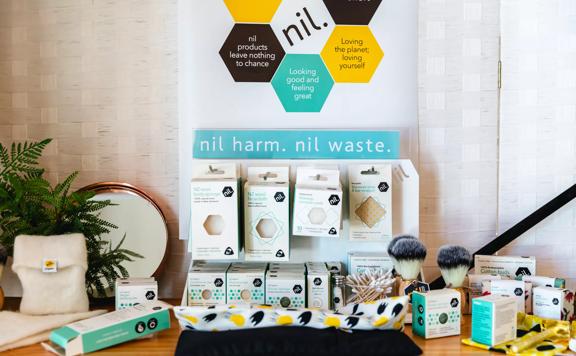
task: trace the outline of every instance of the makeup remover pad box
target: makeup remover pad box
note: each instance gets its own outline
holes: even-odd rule
[[[533,290],[533,311],[534,315],[544,318],[558,320],[566,320],[571,321],[575,319],[574,291],[566,289],[547,287],[535,287]]]
[[[247,180],[244,187],[244,221],[245,238],[244,242],[245,260],[250,261],[289,261],[289,242],[290,225],[289,218],[289,204],[290,200],[289,185],[289,167],[249,167]]]
[[[382,240],[392,238],[392,176],[391,165],[386,164],[382,165],[354,165],[349,167],[349,217],[349,236],[350,240]]]
[[[170,316],[169,311],[172,305],[159,301],[154,301],[88,319],[76,322],[55,330],[50,335],[50,340],[55,346],[44,344],[46,348],[55,353],[68,356],[78,355],[99,350],[145,336],[163,330],[170,328]]]
[[[473,341],[486,345],[491,346],[497,345],[504,342],[510,341],[516,338],[517,322],[517,301],[512,297],[496,295],[490,295],[473,299],[472,302],[472,328],[471,337]]]
[[[198,164],[193,167],[191,185],[191,211],[190,232],[192,260],[238,260],[239,248],[239,188],[236,164],[219,164]]]
[[[125,309],[125,308],[155,300],[158,298],[158,284],[154,278],[128,278],[126,279],[117,279],[115,285],[115,298],[116,310]]]
[[[295,187],[293,215],[293,235],[302,236],[337,237],[340,235],[340,231],[342,208],[342,190],[340,180],[340,172],[336,169],[317,169],[309,167],[298,167],[297,172],[297,178]]]
[[[274,306],[278,306],[286,308],[302,308],[306,306],[306,287],[305,268],[303,264],[290,264],[271,266],[266,275],[266,304]]]
[[[412,292],[412,326],[414,334],[427,339],[455,335],[460,335],[461,319],[460,292],[452,289],[442,289],[440,290],[434,290],[423,293],[417,292]]]
[[[230,264],[214,263],[209,264],[191,265],[188,274],[187,282],[188,306],[209,306],[226,304],[226,274]]]

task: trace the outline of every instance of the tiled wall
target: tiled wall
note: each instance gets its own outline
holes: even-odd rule
[[[444,244],[461,244],[473,251],[495,237],[497,219],[498,129],[498,104],[497,77],[499,22],[499,0],[422,0],[419,9],[419,105],[421,206],[420,217],[421,238],[429,248],[425,271],[429,280],[439,275],[436,265],[436,252],[438,247]]]
[[[142,187],[158,200],[169,221],[170,253],[161,285],[163,295],[176,295],[181,291],[186,263],[185,244],[177,238],[177,197],[178,142],[177,111],[176,0],[0,0],[0,139],[4,144],[16,140],[55,138],[47,150],[43,162],[52,181],[57,181],[73,171],[81,171],[76,187],[99,181],[126,181]]]
[[[52,180],[56,181],[75,169],[82,172],[77,186],[97,181],[124,180],[142,186],[158,199],[169,220],[170,234],[170,254],[162,280],[162,296],[178,297],[182,289],[187,262],[184,243],[177,239],[177,135],[176,0],[0,0],[0,140],[4,142],[55,137],[44,160]],[[510,98],[543,99],[544,115],[503,115],[501,124],[498,117],[497,72],[500,0],[421,0],[419,19],[419,93],[421,208],[421,236],[430,249],[426,270],[428,279],[438,275],[435,262],[437,248],[444,243],[456,243],[475,249],[575,180],[576,96],[573,91],[563,91],[565,103],[552,112],[549,92],[510,93]],[[576,207],[571,206],[510,249],[515,252],[537,254],[541,272],[576,278],[576,266],[570,258],[576,247],[573,240],[576,223]],[[563,74],[555,74],[560,86],[573,86],[573,65],[575,37],[572,36],[566,54],[559,46],[553,56],[560,54],[566,66]],[[555,8],[573,17],[572,1],[554,0]],[[527,69],[534,65],[526,56],[517,56]],[[498,145],[499,127],[502,131],[502,146]],[[534,148],[535,138],[543,149]],[[542,248],[542,238],[546,238],[546,248]],[[535,181],[541,189],[533,190]]]

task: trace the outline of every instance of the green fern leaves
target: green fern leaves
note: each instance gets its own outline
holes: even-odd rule
[[[11,256],[15,237],[21,234],[40,235],[55,235],[71,233],[82,233],[86,238],[88,254],[88,270],[86,274],[86,287],[91,296],[105,296],[107,288],[113,287],[116,279],[128,277],[128,272],[122,264],[142,257],[134,252],[121,248],[124,239],[116,246],[112,246],[111,241],[103,240],[101,236],[118,227],[100,218],[99,214],[101,210],[111,205],[111,201],[99,201],[91,200],[94,196],[94,192],[71,192],[73,182],[78,177],[78,172],[73,173],[53,187],[43,177],[44,170],[38,164],[44,148],[52,141],[48,139],[39,142],[13,143],[9,149],[0,144],[0,245],[4,245]]]

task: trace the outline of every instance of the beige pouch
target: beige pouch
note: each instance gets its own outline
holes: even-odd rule
[[[23,289],[23,295],[20,307],[20,313],[35,315],[58,314],[86,312],[90,309],[85,284],[85,274],[87,270],[87,254],[85,238],[81,233],[55,236],[35,236],[21,235],[16,238],[14,246],[14,260],[12,268],[19,278]]]

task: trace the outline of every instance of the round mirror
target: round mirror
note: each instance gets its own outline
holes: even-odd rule
[[[127,262],[123,264],[131,278],[142,278],[158,276],[163,265],[168,243],[168,232],[165,218],[157,203],[147,194],[139,188],[126,183],[105,182],[89,185],[80,190],[85,191],[94,191],[96,194],[94,200],[110,200],[114,205],[107,207],[101,211],[100,217],[119,227],[102,237],[112,241],[112,246],[115,246],[125,237],[122,247],[137,253],[145,258],[135,258],[133,262]]]

